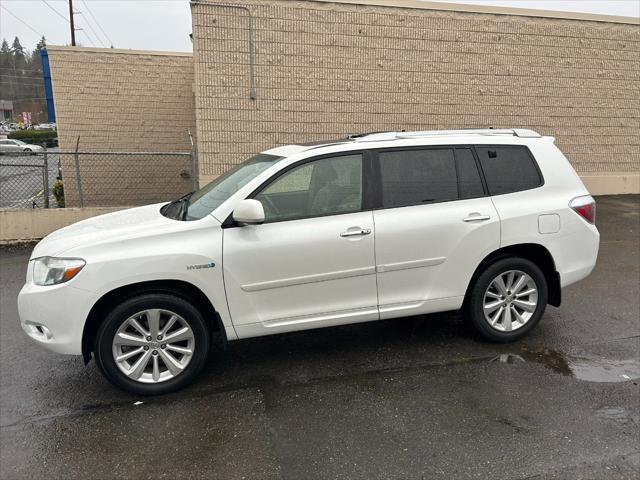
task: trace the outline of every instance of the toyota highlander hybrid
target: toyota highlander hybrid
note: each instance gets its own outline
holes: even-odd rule
[[[179,389],[192,381],[204,366],[213,343],[286,332],[461,309],[464,317],[489,341],[506,342],[521,338],[538,324],[547,305],[560,306],[562,288],[588,276],[595,266],[599,245],[594,200],[553,140],[526,129],[374,133],[319,144],[283,146],[255,155],[196,192],[166,204],[149,205],[88,219],[52,233],[36,246],[29,261],[26,282],[18,297],[21,326],[34,341],[55,352],[93,357],[103,374],[118,387],[139,394],[159,394]]]

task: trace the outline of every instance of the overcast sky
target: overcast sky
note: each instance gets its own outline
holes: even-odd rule
[[[77,42],[85,46],[108,46],[112,44],[117,48],[124,48],[175,51],[191,51],[191,44],[188,36],[191,31],[190,9],[187,0],[73,0],[75,10],[82,13],[75,15],[77,28],[82,28],[76,35]],[[45,35],[50,44],[70,44],[68,0],[0,0],[0,38],[6,38],[10,43],[16,35],[24,46],[32,50],[41,35]],[[458,0],[457,3],[469,3],[580,12],[639,17],[640,13],[640,0]]]

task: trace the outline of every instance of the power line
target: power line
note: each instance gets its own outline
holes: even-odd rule
[[[6,84],[10,86],[17,87],[19,86],[39,89],[43,89],[44,88],[44,84],[43,82],[37,83],[19,82],[13,81],[9,80],[11,81],[6,81]]]
[[[39,32],[26,22],[20,18],[18,17],[5,7],[4,6],[0,4],[0,8],[4,9],[7,13],[23,24],[36,34],[40,36],[45,36],[40,32]]]
[[[0,81],[11,83],[16,83],[25,84],[34,83],[41,84],[41,78],[40,81],[38,76],[31,77],[24,77],[8,75],[0,75]],[[16,78],[21,79],[22,81],[13,80]]]
[[[93,40],[89,35],[86,30],[82,28],[78,28],[77,30],[81,31],[89,41],[94,48],[96,46]]]
[[[41,70],[39,69],[27,69],[18,67],[12,68],[14,67],[0,67],[0,70],[8,70],[14,72],[18,71],[25,72],[41,72]]]
[[[62,14],[45,0],[42,0],[42,2],[46,5],[61,18],[66,22],[68,23],[69,21],[69,19]]]
[[[9,100],[13,102],[25,100],[34,100],[43,101],[46,99],[42,97],[13,97],[13,98]]]
[[[17,81],[14,79],[8,79],[6,80],[0,79],[0,81],[5,82],[8,84],[20,85],[35,86],[43,86],[44,84],[43,82],[39,82],[35,81],[37,79],[30,79],[33,81],[27,82],[21,81]]]
[[[98,35],[92,26],[87,17],[83,15],[83,18],[86,22],[86,24],[90,29],[95,37],[102,46],[106,48],[104,43],[100,37]]]
[[[100,24],[97,19],[93,14],[85,0],[81,0],[87,11],[94,21],[98,28],[102,33],[110,45],[113,46],[113,43]]]
[[[29,89],[34,89],[38,91],[44,90],[44,85],[42,84],[34,84],[36,83],[30,84],[13,84],[9,83],[8,86],[13,87],[15,91],[16,90],[18,86],[27,87],[29,87]]]
[[[0,73],[0,77],[10,77],[15,78],[30,79],[39,78],[36,76],[32,76],[16,75],[12,75],[4,74]]]

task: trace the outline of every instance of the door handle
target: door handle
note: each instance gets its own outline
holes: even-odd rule
[[[349,230],[340,234],[341,237],[346,237],[363,236],[371,234],[371,230],[369,229],[360,229],[358,230]]]
[[[464,222],[477,222],[490,220],[491,217],[489,215],[473,214],[469,214],[471,215],[463,219]]]

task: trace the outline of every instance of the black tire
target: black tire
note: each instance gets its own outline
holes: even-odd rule
[[[143,395],[158,395],[165,394],[182,389],[194,380],[202,370],[208,358],[211,346],[210,333],[206,322],[201,313],[187,301],[182,298],[164,293],[148,293],[128,299],[113,309],[105,318],[100,326],[96,335],[94,347],[95,358],[99,368],[108,380],[117,387],[134,394]],[[147,309],[161,309],[176,313],[187,323],[193,332],[194,342],[193,355],[183,371],[172,378],[158,383],[144,383],[130,379],[117,365],[112,352],[112,342],[120,326],[130,317]]]
[[[506,257],[498,260],[486,267],[473,283],[465,314],[479,334],[487,340],[497,342],[508,342],[515,341],[523,337],[537,325],[545,311],[548,299],[548,288],[546,279],[540,268],[531,261],[516,257]],[[537,305],[530,319],[519,328],[509,332],[501,331],[493,327],[485,317],[483,305],[486,291],[493,280],[501,274],[512,270],[516,270],[526,273],[535,282],[538,292]]]
[[[22,151],[24,152],[31,153],[32,151],[32,149],[28,148],[26,148]]]

